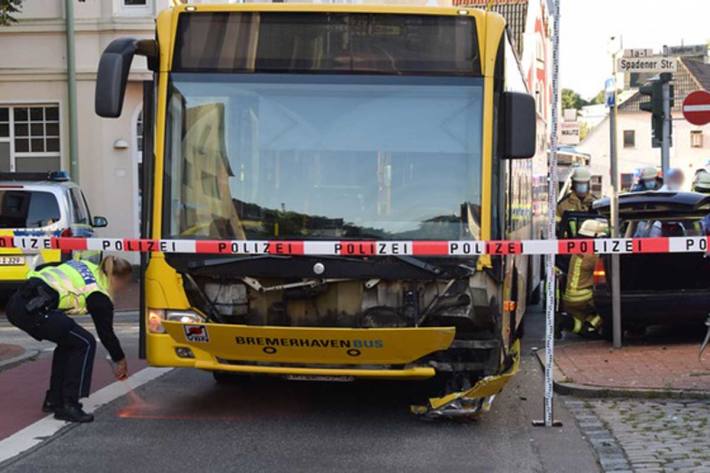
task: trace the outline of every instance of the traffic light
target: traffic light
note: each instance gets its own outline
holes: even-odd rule
[[[646,111],[651,113],[654,115],[663,115],[663,94],[662,83],[658,77],[654,77],[639,88],[640,95],[649,97],[649,102],[640,102],[639,106],[642,111]]]
[[[652,113],[652,146],[655,148],[662,146],[663,138],[663,127],[665,118],[664,109],[664,96],[663,92],[664,84],[669,83],[672,79],[672,73],[662,73],[651,79],[639,88],[639,93],[643,96],[648,97],[648,101],[639,103],[640,110]],[[669,111],[674,105],[674,88],[672,84],[669,84]],[[671,127],[669,135],[669,140],[671,140],[672,134],[672,129]],[[672,123],[669,119],[669,123],[672,128]],[[669,144],[671,146],[672,140]]]

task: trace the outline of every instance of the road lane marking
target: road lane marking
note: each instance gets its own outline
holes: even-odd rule
[[[0,464],[26,451],[52,436],[69,423],[54,419],[53,414],[49,414],[45,417],[0,441]],[[83,403],[86,411],[93,412],[99,407],[109,403],[127,394],[127,392],[151,381],[172,370],[172,368],[152,368],[148,367],[137,372],[124,381],[117,381],[91,394]]]

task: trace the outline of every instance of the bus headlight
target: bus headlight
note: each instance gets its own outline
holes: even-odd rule
[[[163,325],[163,321],[173,321],[183,323],[204,323],[205,319],[202,315],[196,312],[187,310],[183,311],[176,311],[157,309],[149,309],[148,314],[148,329],[150,333],[166,333],[166,329]]]
[[[165,333],[166,331],[162,323],[165,318],[165,311],[157,309],[148,309],[148,329],[150,333]]]
[[[175,321],[183,323],[202,323],[206,320],[203,316],[196,312],[192,311],[167,311],[167,320],[171,321]]]

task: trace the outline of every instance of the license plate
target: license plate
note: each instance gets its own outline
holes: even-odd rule
[[[0,256],[0,266],[13,266],[24,265],[25,261],[24,257],[20,256]]]
[[[328,382],[350,382],[354,381],[354,377],[350,376],[325,376],[311,375],[313,376],[305,375],[286,375],[286,379],[293,381],[305,381]]]

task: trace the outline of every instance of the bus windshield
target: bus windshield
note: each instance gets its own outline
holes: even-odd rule
[[[322,239],[345,238],[408,239],[477,239],[481,194],[481,152],[482,84],[480,77],[403,77],[352,75],[172,73],[169,93],[165,185],[164,233],[169,237],[231,239]]]

